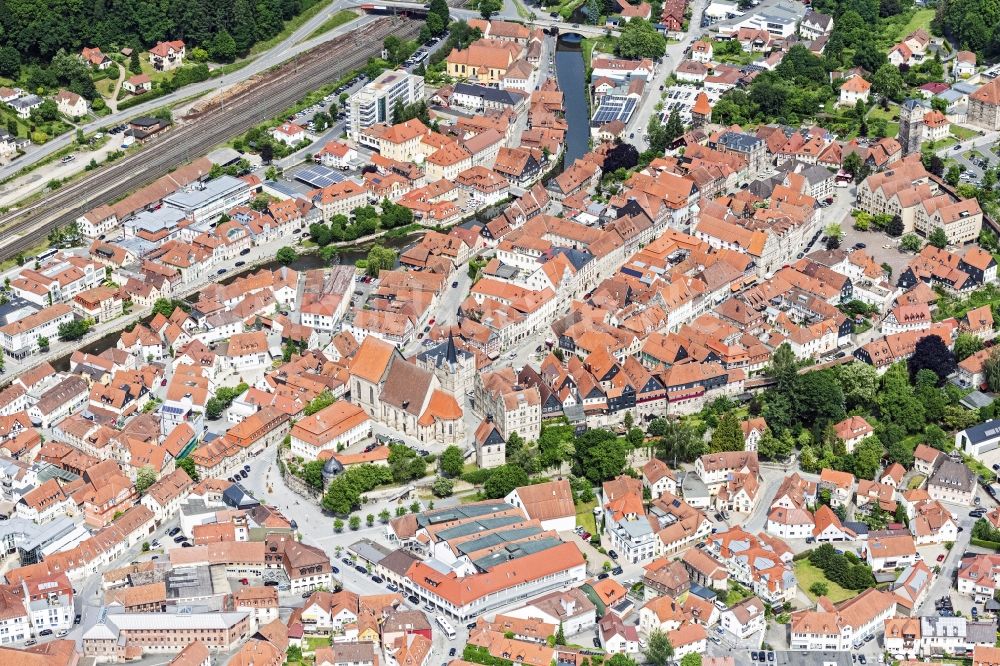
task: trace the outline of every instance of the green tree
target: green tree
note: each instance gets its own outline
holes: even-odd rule
[[[383,509],[379,514],[379,520],[381,523],[386,524],[389,522],[391,515],[388,509]]]
[[[672,143],[684,134],[684,127],[678,111],[675,107],[671,112],[668,117],[665,129],[666,136],[668,145]]]
[[[329,390],[324,390],[306,405],[306,406],[303,410],[304,416],[310,416],[320,411],[333,404],[337,400]]]
[[[339,518],[334,518],[333,524],[334,532],[339,534],[339,533],[343,532],[344,526],[344,521]]]
[[[84,337],[91,327],[91,320],[83,319],[78,319],[58,325],[58,331],[59,338],[64,341],[73,341],[78,340]]]
[[[6,77],[15,80],[19,78],[21,67],[21,56],[18,50],[10,45],[6,45],[0,48],[0,76]]]
[[[872,366],[865,363],[851,363],[838,367],[837,378],[841,386],[845,401],[845,409],[852,409],[856,407],[865,407],[871,405],[875,398],[878,387],[878,371]]]
[[[142,70],[138,48],[133,48],[132,52],[130,55],[129,67],[129,71],[133,74],[137,75],[142,73]]]
[[[873,76],[871,84],[871,90],[884,98],[899,102],[903,100],[906,85],[897,67],[887,62],[878,68]]]
[[[309,486],[317,490],[322,490],[324,485],[323,473],[323,469],[325,465],[325,461],[321,460],[313,460],[302,465],[300,473],[302,479]]]
[[[529,481],[528,475],[523,469],[509,464],[505,464],[492,470],[489,477],[484,484],[484,492],[488,499],[498,499],[504,497],[517,487],[521,486],[528,485]]]
[[[135,484],[136,490],[140,495],[144,495],[147,490],[151,486],[157,481],[158,475],[155,469],[149,465],[144,465],[137,471]]]
[[[796,418],[805,423],[813,424],[814,432],[822,431],[828,424],[838,422],[846,416],[844,394],[834,373],[830,370],[808,372],[798,376],[795,382],[795,399],[794,403]]]
[[[292,247],[284,246],[277,251],[276,256],[277,261],[283,265],[287,266],[294,262],[298,258],[298,254]]]
[[[945,231],[942,228],[938,227],[928,236],[928,243],[939,249],[944,249],[948,244],[948,237]]]
[[[644,652],[646,662],[655,666],[666,666],[670,661],[674,654],[674,650],[666,634],[659,629],[654,629],[648,636],[646,648]]]
[[[450,479],[443,477],[438,477],[434,482],[431,489],[433,494],[437,497],[442,498],[451,496],[453,494],[454,482]]]
[[[873,478],[879,469],[884,451],[882,444],[876,437],[870,436],[858,444],[851,456],[853,460],[853,473],[860,478],[869,479]]]
[[[829,591],[827,584],[821,581],[817,581],[810,586],[809,590],[815,597],[826,596]]]
[[[954,344],[953,349],[955,355],[956,361],[960,362],[983,349],[983,342],[979,337],[967,332],[961,332],[957,337]]]
[[[1000,347],[995,347],[985,361],[983,366],[985,381],[988,387],[991,392],[1000,392]]]
[[[702,655],[696,652],[692,652],[685,655],[682,658],[680,662],[680,666],[701,666],[703,662],[702,661]]]
[[[184,470],[188,475],[192,481],[196,482],[200,480],[200,476],[197,471],[194,461],[189,456],[176,461],[176,467]]]
[[[458,446],[452,445],[444,450],[440,458],[440,467],[442,472],[449,477],[456,477],[461,475],[464,465],[464,453]]]
[[[361,518],[356,514],[352,514],[349,519],[349,527],[352,531],[356,531],[360,528],[361,522]]]
[[[394,250],[375,244],[369,251],[367,258],[367,264],[366,271],[369,276],[377,278],[381,270],[392,270],[395,266],[397,254]]]
[[[635,59],[649,58],[654,59],[663,57],[666,46],[666,38],[656,30],[650,22],[639,18],[632,18],[621,30],[621,34],[615,47],[617,55],[624,58]]]
[[[683,462],[691,462],[705,452],[705,445],[703,440],[687,421],[666,421],[665,431],[657,446],[658,456],[670,464],[672,468],[677,469],[679,464]]]
[[[576,458],[575,473],[582,476],[586,476],[595,485],[615,477],[623,472],[627,463],[627,458],[629,447],[625,441],[607,430],[599,429],[590,429],[575,440]]]
[[[790,432],[786,431],[781,436],[777,436],[769,429],[767,429],[758,443],[758,453],[760,457],[767,460],[782,461],[786,460],[795,448],[795,444],[791,436]]]
[[[946,182],[953,187],[957,187],[960,181],[961,175],[961,168],[956,164],[952,164],[948,169],[945,175]]]
[[[367,527],[371,527],[373,526],[375,521],[375,515],[370,513],[366,515],[366,525]]]
[[[210,420],[215,420],[219,419],[226,408],[226,406],[222,401],[215,397],[211,397],[206,403],[205,409],[207,418]]]
[[[857,179],[858,174],[862,171],[863,165],[860,155],[856,152],[853,152],[843,159],[843,170],[848,173],[849,173]]]
[[[913,233],[908,233],[903,235],[900,241],[900,247],[903,251],[918,253],[923,244],[923,243],[919,236]]]
[[[743,434],[739,419],[734,411],[725,414],[712,434],[710,452],[738,451],[742,451],[745,446]]]
[[[564,631],[563,623],[560,621],[557,631],[555,635],[555,645],[566,646],[566,639]]]
[[[221,30],[213,39],[208,49],[209,54],[212,60],[218,62],[233,62],[236,58],[238,54],[237,44],[233,38],[227,30]]]
[[[483,19],[489,20],[491,16],[500,12],[503,8],[503,4],[502,0],[478,0],[478,4],[477,6]]]

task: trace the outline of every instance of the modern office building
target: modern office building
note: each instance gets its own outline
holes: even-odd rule
[[[403,70],[390,70],[383,73],[352,95],[348,101],[348,123],[349,137],[356,140],[362,130],[378,123],[394,123],[393,110],[397,102],[404,105],[412,104],[424,98],[424,78],[410,74]]]

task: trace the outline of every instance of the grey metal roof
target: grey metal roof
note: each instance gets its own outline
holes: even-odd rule
[[[454,89],[454,93],[478,97],[490,102],[513,106],[519,103],[522,98],[514,94],[507,90],[474,84],[460,82],[455,85]]]
[[[516,541],[536,535],[542,532],[541,528],[537,526],[530,526],[499,532],[493,532],[482,537],[465,541],[457,546],[458,550],[464,554],[468,554],[498,545],[507,542]]]
[[[541,540],[513,543],[496,551],[485,557],[475,560],[474,564],[479,568],[486,571],[501,564],[553,548],[563,543],[559,538],[549,537]]]
[[[974,444],[978,444],[993,439],[1000,438],[1000,419],[992,419],[992,420],[984,422],[966,429],[963,432],[970,442]]]
[[[363,539],[349,546],[348,550],[356,554],[364,560],[374,564],[379,562],[392,552],[392,550],[368,539]]]
[[[480,532],[484,532],[501,528],[524,521],[522,516],[510,515],[470,521],[438,532],[438,536],[443,540],[448,541],[452,539],[473,535]]]
[[[463,519],[485,516],[515,508],[508,503],[501,500],[468,505],[452,507],[418,514],[417,519],[419,525],[423,527]]]
[[[731,149],[741,152],[748,152],[752,150],[762,143],[762,139],[750,134],[734,132],[725,132],[719,139],[719,143]]]

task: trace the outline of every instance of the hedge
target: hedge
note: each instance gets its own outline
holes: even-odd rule
[[[996,551],[1000,551],[1000,542],[983,540],[979,539],[970,539],[970,544],[979,547],[990,549]]]

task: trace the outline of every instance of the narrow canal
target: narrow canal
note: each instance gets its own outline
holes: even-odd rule
[[[565,116],[568,124],[564,164],[567,168],[578,158],[588,152],[590,135],[589,124],[589,106],[586,96],[587,85],[585,78],[585,68],[581,46],[582,38],[575,33],[560,35],[557,42],[556,59],[557,81],[564,95]]]

